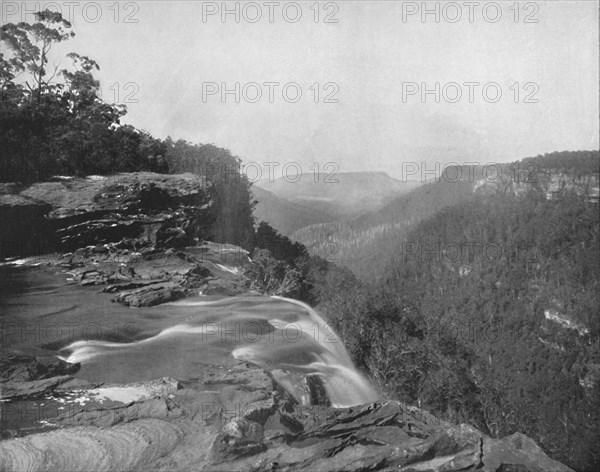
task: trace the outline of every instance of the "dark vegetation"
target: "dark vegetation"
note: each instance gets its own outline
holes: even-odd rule
[[[10,55],[0,54],[0,72],[1,102],[0,115],[2,159],[1,181],[19,181],[27,183],[46,179],[54,175],[85,175],[147,170],[158,172],[168,172],[165,157],[165,145],[148,134],[126,125],[120,125],[120,119],[127,113],[124,106],[106,103],[100,99],[100,84],[92,74],[100,68],[94,60],[76,53],[67,54],[73,66],[64,69],[48,70],[49,55],[53,46],[74,36],[70,24],[57,13],[46,11],[36,14],[37,22],[33,24],[24,23],[3,25],[0,31],[0,41]]]
[[[469,422],[493,435],[503,436],[519,430],[538,441],[552,456],[579,470],[594,470],[600,466],[598,453],[600,402],[599,306],[600,262],[598,205],[568,189],[552,200],[534,187],[525,196],[502,192],[489,195],[473,195],[471,186],[463,182],[426,185],[349,225],[334,228],[324,225],[312,228],[303,241],[343,241],[339,249],[355,255],[351,265],[358,272],[380,275],[375,284],[358,279],[350,270],[309,254],[306,247],[284,236],[264,222],[255,227],[250,183],[239,171],[240,160],[225,149],[168,138],[164,141],[120,122],[126,111],[123,106],[105,103],[99,96],[100,85],[92,74],[99,66],[89,57],[71,54],[72,68],[48,72],[48,55],[53,44],[71,38],[70,24],[53,12],[39,12],[36,24],[2,25],[0,38],[10,56],[0,55],[0,115],[1,181],[27,184],[57,175],[79,176],[144,171],[200,174],[210,183],[218,219],[215,241],[239,244],[255,252],[245,271],[253,289],[294,297],[319,306],[344,342],[356,363],[392,396],[417,405],[454,422]],[[522,160],[520,165],[532,165],[578,177],[598,173],[598,153],[558,153]],[[372,251],[364,249],[364,239],[370,239]]]
[[[471,185],[467,182],[450,183],[441,181],[438,185],[422,185],[406,195],[402,195],[375,212],[365,214],[353,220],[315,224],[301,229],[292,233],[291,237],[305,244],[312,252],[326,256],[331,260],[336,260],[350,268],[360,278],[366,280],[372,279],[381,269],[382,261],[386,261],[389,254],[389,248],[399,244],[404,240],[409,229],[418,222],[446,206],[459,203],[471,195]]]
[[[599,171],[598,151],[580,151],[576,152],[562,151],[526,158],[520,161],[518,166],[509,164],[502,167],[505,173],[513,172],[516,168],[528,171],[529,178],[534,180],[536,176],[540,176],[544,171],[563,172],[574,178],[593,175],[597,175]]]
[[[573,181],[585,176],[597,179],[600,160],[597,152],[574,152],[527,159],[501,169],[515,177],[514,168],[531,178],[531,162],[535,162],[538,180],[528,182],[527,193],[496,192],[472,193],[460,182],[455,189],[447,181],[423,187],[398,200],[404,204],[395,211],[414,213],[416,219],[378,251],[386,256],[369,264],[379,264],[378,278],[364,282],[347,269],[317,257],[308,257],[296,244],[264,225],[262,243],[269,241],[276,257],[293,263],[297,291],[289,294],[317,305],[340,335],[355,362],[391,396],[422,407],[454,423],[468,422],[498,438],[519,431],[535,439],[554,457],[581,471],[596,470],[600,465],[596,445],[600,437],[600,231],[598,203],[575,189],[566,187],[550,197],[538,183],[560,172]],[[420,211],[429,217],[417,218]]]
[[[37,23],[4,24],[0,31],[0,42],[9,55],[0,54],[0,142],[1,156],[0,181],[27,184],[48,179],[56,175],[70,176],[109,175],[125,172],[148,171],[162,173],[192,172],[204,176],[209,183],[211,194],[217,213],[212,238],[218,242],[230,242],[251,249],[253,241],[252,201],[250,195],[250,182],[239,173],[240,160],[227,150],[211,145],[194,144],[169,138],[162,140],[152,137],[149,133],[121,123],[127,108],[122,105],[105,103],[100,96],[100,82],[93,77],[99,66],[92,58],[74,53],[66,55],[73,65],[69,68],[48,70],[49,56],[53,46],[74,36],[70,23],[59,14],[47,10],[36,14]]]
[[[579,470],[597,470],[600,464],[596,445],[600,437],[600,317],[600,236],[598,204],[568,188],[551,199],[534,184],[524,196],[501,192],[489,195],[472,195],[460,203],[446,207],[408,229],[403,240],[387,247],[388,261],[376,285],[350,280],[322,299],[322,309],[343,339],[356,363],[378,381],[385,391],[405,401],[419,405],[453,422],[467,422],[499,437],[519,430],[538,441],[552,456]],[[598,152],[554,154],[546,163],[543,158],[534,158],[539,167],[581,176],[598,175]]]

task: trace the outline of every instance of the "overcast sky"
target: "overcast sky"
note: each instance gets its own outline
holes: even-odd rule
[[[381,170],[398,177],[402,162],[504,162],[553,151],[598,148],[599,111],[598,32],[598,1],[484,2],[469,7],[468,3],[427,2],[430,13],[422,18],[421,2],[380,1],[286,2],[227,3],[232,12],[239,8],[239,23],[234,13],[221,17],[221,2],[142,1],[116,4],[112,2],[57,2],[65,16],[71,16],[76,37],[59,52],[75,51],[98,60],[105,100],[112,101],[118,87],[121,103],[136,90],[125,121],[162,138],[169,136],[226,147],[247,162],[299,162],[303,169],[314,163],[336,162],[340,171]],[[21,2],[3,2],[3,21],[16,22],[25,14]],[[234,90],[239,82],[239,104],[234,92],[222,97],[214,84]],[[433,92],[421,97],[422,83]],[[249,83],[259,84],[262,97],[257,101],[257,87]],[[293,104],[299,90],[303,95]]]

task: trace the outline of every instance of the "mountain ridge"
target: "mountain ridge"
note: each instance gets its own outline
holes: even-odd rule
[[[406,194],[397,196],[375,211],[365,213],[354,218],[341,221],[314,224],[295,231],[289,237],[311,248],[321,246],[325,243],[334,245],[338,263],[345,264],[360,277],[372,278],[381,267],[380,262],[386,259],[386,251],[397,241],[401,241],[409,227],[447,207],[461,203],[473,197],[496,194],[511,194],[522,197],[530,192],[538,192],[548,199],[557,198],[559,194],[572,190],[587,197],[591,202],[598,201],[599,187],[598,152],[578,151],[553,153],[495,166],[498,176],[492,173],[486,178],[482,178],[484,166],[457,166],[459,179],[453,180],[441,177],[434,182],[424,183]]]
[[[372,171],[370,172],[344,172],[329,176],[316,175],[312,176],[304,175],[299,181],[295,182],[281,178],[253,186],[258,203],[256,207],[256,215],[286,235],[311,224],[338,221],[358,216],[379,209],[394,197],[407,192],[421,184],[417,182],[405,182],[392,178],[384,171]],[[298,222],[291,221],[293,216],[301,218]]]

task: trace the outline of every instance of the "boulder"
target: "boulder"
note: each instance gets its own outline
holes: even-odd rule
[[[177,300],[185,297],[186,293],[177,283],[170,282],[152,284],[139,288],[122,292],[117,298],[117,301],[127,306],[138,307],[145,307],[154,306],[159,304]]]

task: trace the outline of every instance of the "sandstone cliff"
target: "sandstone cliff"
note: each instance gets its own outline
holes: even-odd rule
[[[189,173],[175,175],[139,172],[102,176],[89,176],[85,178],[57,177],[48,182],[39,182],[26,187],[15,184],[1,184],[0,189],[0,206],[2,258],[19,257],[57,252],[72,252],[80,247],[121,241],[125,238],[136,239],[141,243],[162,245],[168,247],[182,247],[203,239],[234,243],[243,236],[247,239],[248,228],[235,213],[236,204],[250,198],[241,194],[231,196],[227,202],[214,189],[214,185],[197,175]]]

